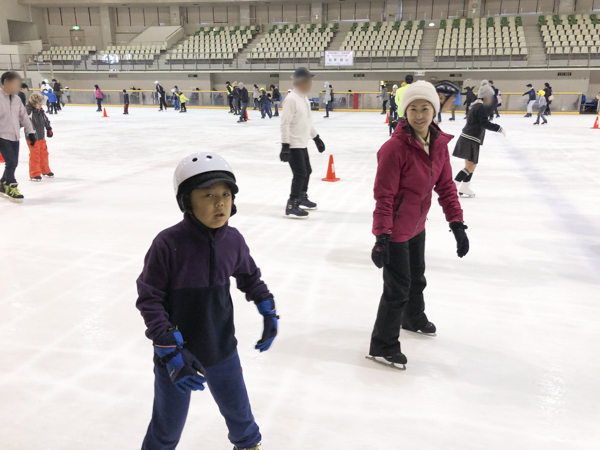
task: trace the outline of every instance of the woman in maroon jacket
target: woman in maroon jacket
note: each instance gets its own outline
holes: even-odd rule
[[[431,203],[432,190],[436,191],[443,210],[457,241],[457,251],[459,258],[467,254],[469,245],[463,222],[463,216],[452,174],[447,146],[453,136],[444,133],[433,122],[440,108],[440,96],[432,84],[424,81],[418,81],[407,88],[403,97],[403,116],[407,119],[399,123],[392,137],[378,151],[378,166],[374,189],[376,204],[374,214],[373,233],[377,238],[372,253],[372,260],[378,268],[383,268],[384,288],[371,340],[369,358],[385,365],[399,364],[403,370],[407,361],[400,348],[399,335],[401,326],[406,330],[434,335],[437,328],[427,318],[424,309],[423,291],[426,286],[425,273],[425,224]]]

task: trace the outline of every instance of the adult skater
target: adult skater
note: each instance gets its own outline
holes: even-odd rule
[[[237,81],[233,81],[235,82],[232,85],[233,89],[232,93],[233,97],[233,101],[232,101],[234,109],[234,115],[239,115],[240,113],[240,89],[239,89]]]
[[[155,86],[155,90],[159,101],[159,111],[163,111],[163,106],[165,111],[166,109],[167,111],[166,94],[164,88],[159,84],[159,80],[154,82]]]
[[[313,74],[306,67],[298,67],[292,77],[294,89],[286,96],[285,105],[282,109],[281,129],[282,147],[280,158],[282,162],[288,162],[293,174],[290,197],[287,203],[285,214],[289,216],[304,218],[308,217],[308,212],[303,209],[317,209],[317,204],[309,200],[307,194],[310,175],[312,171],[307,146],[308,139],[312,138],[321,154],[325,150],[325,146],[313,126],[311,109],[307,94],[311,91]]]
[[[261,88],[260,91],[259,103],[261,115],[261,119],[263,119],[268,115],[269,118],[272,118],[271,103],[271,101],[266,92],[264,88]]]
[[[542,125],[548,123],[545,117],[545,113],[547,105],[547,101],[545,96],[545,92],[544,90],[540,90],[539,92],[538,90],[538,110],[537,119],[535,123],[534,121],[534,125],[539,125],[540,123],[540,118],[543,120]]]
[[[553,92],[552,87],[548,84],[550,83],[546,82],[544,90],[545,94],[544,95],[547,103],[544,115],[551,115],[550,105],[552,102],[554,97],[553,96]]]
[[[454,118],[454,111],[456,107],[456,100],[458,97],[460,105],[460,88],[452,82],[447,80],[443,80],[435,84],[435,88],[437,93],[438,93],[440,105],[439,110],[437,117],[439,124],[442,121],[441,114],[442,111],[447,111],[449,107],[452,113],[452,117]]]
[[[460,90],[456,95],[453,103],[451,107],[451,118],[449,118],[449,121],[455,121],[455,113],[457,109],[461,104],[461,99]]]
[[[253,110],[256,110],[260,108],[260,100],[261,94],[260,90],[256,84],[254,84],[253,87],[253,102],[254,106]]]
[[[21,86],[21,88],[18,94],[18,95],[22,102],[25,107],[27,104],[27,93],[29,90],[27,83],[22,83]]]
[[[494,93],[493,101],[490,110],[490,120],[494,118],[499,118],[500,116],[498,112],[499,100],[498,101],[499,93],[499,89],[495,87],[493,81],[488,79],[488,83]]]
[[[432,335],[436,333],[436,327],[426,317],[423,294],[426,284],[425,275],[425,225],[434,189],[438,195],[440,204],[457,242],[457,253],[459,257],[465,256],[470,248],[463,222],[463,213],[452,177],[447,145],[453,136],[443,133],[433,121],[440,108],[439,94],[431,83],[418,81],[405,90],[402,100],[404,120],[399,123],[392,137],[382,146],[377,155],[378,163],[374,189],[376,204],[373,223],[373,234],[377,237],[372,253],[372,259],[377,268],[383,268],[384,287],[371,339],[369,358],[385,365],[406,367],[407,358],[401,351],[399,339],[400,329]]]
[[[53,87],[53,91],[57,98],[57,109],[61,111],[61,104],[64,108],[65,104],[62,100],[62,88],[63,90],[61,83],[56,79],[52,79],[53,84],[52,89]]]
[[[240,82],[238,86],[239,94],[240,114],[240,118],[237,123],[243,123],[247,122],[247,109],[249,105],[249,95],[248,91],[245,87],[243,82]]]
[[[384,83],[381,86],[381,92],[380,96],[382,100],[383,109],[381,114],[385,115],[387,112],[387,101],[388,103],[390,97],[386,87]]]
[[[463,93],[465,96],[465,100],[464,104],[466,107],[465,118],[465,120],[468,115],[470,108],[471,104],[477,100],[477,96],[473,91],[474,87],[470,87],[469,86],[465,87],[465,91]]]
[[[25,107],[17,95],[20,89],[22,82],[20,75],[15,72],[9,71],[2,74],[0,78],[1,85],[0,90],[0,154],[5,163],[4,172],[0,181],[0,193],[11,201],[18,203],[22,202],[24,198],[18,189],[18,185],[15,174],[19,159],[19,150],[20,128],[23,127],[31,145],[35,145],[36,139],[36,132],[29,118]]]
[[[234,88],[229,81],[226,81],[227,100],[229,105],[230,109],[229,113],[234,113],[233,100],[233,92]]]
[[[324,99],[326,115],[325,114],[324,118],[329,118],[329,112],[333,110],[333,105],[332,90],[330,84],[326,81],[324,84],[325,91]]]
[[[409,85],[413,83],[414,79],[413,75],[405,75],[405,80],[397,91],[395,101],[397,106],[398,114],[400,120],[404,118],[402,115],[404,110],[402,106],[402,98],[405,92]]]
[[[271,99],[274,106],[274,112],[273,116],[279,116],[279,107],[282,100],[282,95],[279,90],[278,87],[272,84],[270,87],[271,91]]]
[[[95,86],[94,84],[95,92],[95,97],[97,104],[97,112],[102,112],[102,108],[103,94],[101,90],[97,84]]]
[[[486,129],[492,131],[501,133],[506,137],[506,132],[500,125],[490,122],[489,117],[489,112],[493,105],[494,92],[486,80],[482,80],[478,95],[478,100],[474,102],[467,118],[467,122],[456,144],[453,154],[454,156],[465,160],[465,168],[460,171],[455,177],[455,181],[460,184],[458,191],[461,197],[471,198],[475,197],[475,192],[470,189],[470,183],[477,164],[481,145],[483,145]]]
[[[138,297],[136,304],[147,326],[146,335],[154,344],[154,405],[151,419],[141,450],[171,450],[176,448],[186,421],[192,391],[203,390],[206,382],[228,428],[228,436],[235,450],[258,450],[261,435],[252,413],[237,349],[234,326],[233,306],[230,294],[230,277],[234,277],[240,290],[245,293],[248,301],[253,301],[263,318],[263,335],[254,348],[262,352],[269,349],[277,334],[278,318],[272,293],[267,288],[239,230],[228,226],[228,220],[235,212],[234,197],[239,191],[232,169],[222,157],[212,153],[196,153],[182,160],[175,171],[174,184],[177,203],[184,214],[182,221],[158,234],[145,257],[144,268],[137,281]]]
[[[529,88],[522,96],[528,96],[527,105],[527,112],[525,116],[524,115],[525,118],[532,117],[532,111],[534,102],[535,104],[536,98],[536,94],[532,84],[527,84],[526,87]]]
[[[124,110],[123,114],[126,115],[130,114],[128,112],[130,100],[130,97],[126,89],[123,89],[122,94],[123,92],[123,98]]]
[[[394,84],[393,86],[391,95],[389,96],[390,100],[390,105],[388,122],[389,134],[391,136],[397,125],[399,120],[397,104],[396,103],[396,93],[398,89],[398,86]]]

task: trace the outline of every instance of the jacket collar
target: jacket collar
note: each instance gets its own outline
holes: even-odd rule
[[[184,222],[188,228],[203,235],[204,237],[209,238],[213,237],[215,241],[220,241],[226,236],[228,228],[228,223],[217,229],[212,229],[206,226],[201,222],[191,213],[186,211],[184,214]]]

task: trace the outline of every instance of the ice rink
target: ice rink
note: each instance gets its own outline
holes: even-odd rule
[[[282,218],[292,176],[288,165],[279,162],[279,118],[261,120],[257,111],[250,111],[250,123],[240,124],[224,110],[189,110],[188,114],[132,107],[128,116],[111,106],[105,119],[91,107],[68,107],[57,116],[50,116],[56,136],[49,140],[50,164],[57,178],[29,182],[27,147],[23,139],[17,177],[26,202],[20,205],[1,198],[0,340],[2,347],[0,382],[0,449],[5,450],[92,450],[139,449],[150,418],[153,397],[152,348],[136,305],[136,283],[146,251],[157,233],[182,219],[172,191],[172,172],[183,157],[193,152],[214,151],[229,160],[239,181],[238,212],[229,223],[241,231],[276,300],[281,319],[278,338],[269,352],[259,354],[253,349],[262,332],[262,317],[239,291],[233,290],[240,355],[255,417],[263,432],[263,450],[522,449],[598,449],[600,445],[600,360],[598,356],[600,303],[600,130],[590,130],[595,117],[552,115],[542,128],[520,115],[504,115],[496,121],[506,129],[507,137],[488,132],[472,185],[478,197],[462,200],[472,250],[463,260],[456,256],[455,241],[435,200],[427,224],[427,314],[439,330],[436,338],[401,332],[402,349],[409,361],[405,373],[365,360],[382,287],[382,273],[371,263],[373,192],[377,150],[388,137],[384,117],[376,113],[314,113],[315,125],[328,149],[322,156],[309,144],[314,171],[309,194],[319,207],[306,222]],[[195,393],[179,449],[230,450],[225,423],[208,391]],[[334,155],[339,183],[323,183],[329,155]],[[450,121],[445,113],[442,130],[458,136],[465,120]],[[463,162],[452,158],[454,174]]]

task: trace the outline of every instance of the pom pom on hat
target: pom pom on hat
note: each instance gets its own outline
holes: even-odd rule
[[[402,97],[401,101],[403,112],[403,116],[406,117],[406,112],[410,104],[417,99],[423,99],[429,102],[433,106],[436,117],[440,109],[440,105],[439,96],[435,88],[431,83],[421,80],[418,81],[407,86]]]

